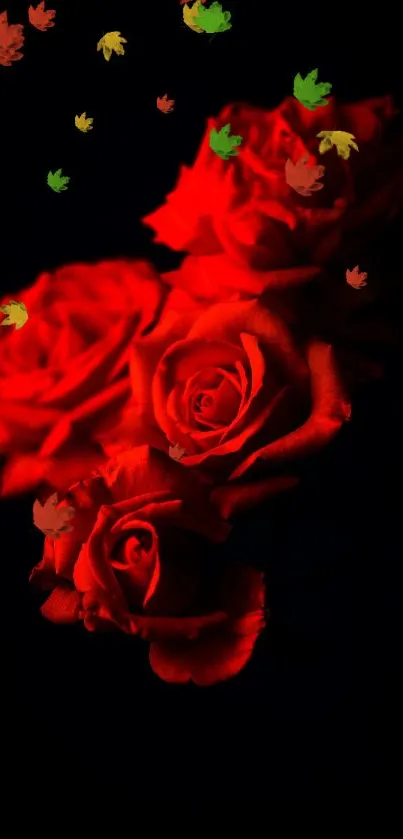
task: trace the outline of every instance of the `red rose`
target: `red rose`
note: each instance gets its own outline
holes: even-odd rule
[[[40,275],[32,287],[17,294],[27,307],[29,318],[23,328],[17,331],[12,327],[0,328],[0,453],[7,456],[2,483],[2,496],[31,489],[44,480],[60,490],[87,474],[100,459],[102,452],[96,441],[96,433],[123,404],[129,393],[127,360],[132,335],[140,335],[151,326],[157,315],[164,296],[164,288],[152,266],[145,262],[117,260],[90,265],[76,264]]]
[[[249,659],[256,639],[263,626],[264,587],[261,574],[253,569],[207,560],[212,547],[207,540],[222,541],[230,529],[207,503],[205,486],[196,474],[185,470],[161,453],[140,446],[101,468],[99,474],[72,488],[64,501],[76,509],[73,530],[56,541],[46,538],[43,558],[31,577],[52,592],[42,608],[43,616],[60,623],[82,620],[89,631],[114,628],[150,640],[150,663],[155,673],[169,682],[193,681],[200,685],[208,685],[236,674]]]
[[[294,97],[289,97],[277,108],[270,112],[247,105],[238,104],[225,107],[218,117],[209,119],[197,158],[192,168],[182,167],[177,185],[164,205],[143,219],[156,233],[156,240],[176,250],[184,250],[195,256],[227,254],[241,265],[248,265],[269,272],[262,280],[267,287],[279,282],[277,271],[272,275],[269,270],[323,263],[337,250],[344,232],[355,235],[359,228],[371,221],[392,215],[402,205],[403,187],[403,169],[400,136],[381,147],[380,140],[383,128],[395,112],[390,96],[348,105],[337,105],[333,98],[328,105],[313,112],[306,110]],[[308,153],[310,163],[325,163],[324,188],[307,199],[286,185],[284,169],[288,157],[294,162]],[[318,154],[319,141],[316,137],[318,131],[335,128],[353,133],[359,146],[359,153],[353,152],[349,160],[343,161],[334,150],[323,157]],[[228,161],[221,160],[209,147],[210,130],[230,122],[231,133],[243,135],[243,143],[237,156]],[[190,291],[199,294],[203,291],[198,280]]]
[[[270,479],[245,487],[232,481],[241,477],[256,477],[258,461],[275,470],[294,459],[314,452],[333,438],[351,411],[343,392],[330,345],[315,339],[300,347],[295,344],[284,323],[258,300],[219,303],[208,307],[194,304],[190,310],[175,311],[177,298],[182,304],[186,294],[174,291],[169,298],[158,326],[140,341],[133,341],[131,369],[133,395],[114,437],[103,443],[110,454],[125,447],[147,443],[166,451],[175,446],[183,466],[204,468],[216,484],[229,479],[230,483],[215,493],[226,518],[235,509],[254,502],[288,483],[285,478]]]

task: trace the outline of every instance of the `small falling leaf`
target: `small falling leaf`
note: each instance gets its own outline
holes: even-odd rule
[[[197,16],[193,16],[193,21],[195,25],[201,28],[203,32],[210,34],[222,32],[226,31],[232,28],[232,24],[230,23],[231,13],[223,10],[220,2],[213,2],[208,8],[202,6],[198,8]]]
[[[184,4],[183,13],[183,19],[185,23],[188,27],[194,31],[199,33],[203,33],[204,31],[201,27],[195,24],[194,19],[198,14],[201,7],[201,0],[196,0],[196,1],[191,8],[188,4]]]
[[[21,302],[10,300],[9,303],[0,306],[0,311],[8,316],[1,321],[1,326],[15,325],[15,329],[18,330],[24,326],[28,319],[28,313],[27,308],[23,302]]]
[[[353,288],[357,290],[366,286],[367,285],[366,280],[369,275],[365,272],[359,272],[359,266],[357,264],[352,270],[346,269],[346,279],[348,284]]]
[[[5,66],[11,66],[12,62],[20,60],[24,55],[19,51],[24,42],[23,24],[8,24],[8,18],[7,11],[0,13],[0,65]]]
[[[285,165],[285,179],[287,184],[292,187],[295,191],[304,196],[310,196],[313,191],[317,191],[323,188],[324,184],[317,182],[317,179],[322,177],[326,168],[322,165],[309,167],[307,166],[308,156],[303,156],[294,165],[289,158]]]
[[[75,115],[75,125],[81,132],[86,133],[90,130],[92,130],[93,124],[93,118],[87,118],[86,112],[82,112],[81,116]]]
[[[45,10],[45,4],[44,0],[35,8],[29,5],[28,14],[29,22],[36,28],[41,31],[45,31],[49,28],[55,26],[55,22],[53,20],[56,14],[56,10]]]
[[[353,134],[343,131],[329,131],[328,130],[319,132],[316,136],[321,139],[319,146],[319,153],[323,154],[330,150],[332,146],[336,147],[338,156],[344,159],[349,159],[351,148],[352,148],[358,152],[359,150]]]
[[[175,100],[169,100],[166,93],[163,97],[157,97],[157,107],[161,112],[166,113],[170,113],[173,109],[175,104]]]
[[[313,69],[304,79],[299,73],[295,76],[293,93],[295,98],[307,109],[311,110],[315,110],[319,107],[323,107],[328,104],[328,100],[323,98],[331,92],[332,87],[332,83],[317,83],[318,69]]]
[[[177,461],[181,460],[182,457],[186,455],[186,451],[185,449],[180,447],[179,444],[175,444],[175,446],[169,446],[169,456],[173,459]]]
[[[56,493],[47,499],[43,506],[37,499],[34,503],[33,508],[33,519],[35,526],[43,532],[47,536],[54,538],[59,538],[62,533],[71,531],[73,528],[68,523],[74,515],[76,511],[73,507],[65,506],[57,507],[58,503],[58,494]]]
[[[231,129],[230,123],[228,123],[218,131],[214,128],[211,129],[209,140],[210,147],[220,158],[227,160],[229,157],[238,155],[240,153],[235,149],[243,142],[243,137],[239,135],[228,136]]]
[[[54,192],[59,193],[63,191],[67,190],[67,185],[71,179],[67,176],[63,176],[61,168],[52,173],[50,170],[47,176],[47,184]]]
[[[99,41],[97,45],[97,52],[102,49],[105,60],[109,61],[113,51],[118,55],[125,55],[123,44],[128,42],[124,37],[122,37],[120,31],[113,31],[105,34]]]

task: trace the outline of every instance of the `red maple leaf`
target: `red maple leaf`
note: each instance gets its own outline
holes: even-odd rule
[[[0,13],[0,64],[4,66],[11,66],[11,62],[21,59],[24,55],[18,51],[22,46],[24,42],[23,25],[19,24],[9,25],[8,20],[7,11]]]
[[[173,110],[175,104],[175,100],[168,100],[167,95],[167,94],[161,97],[157,97],[157,108],[163,112],[168,113]]]
[[[37,500],[33,504],[33,514],[34,524],[47,536],[53,538],[59,538],[61,534],[72,530],[72,528],[68,523],[76,511],[73,507],[67,506],[58,506],[58,494],[54,493],[43,505]]]
[[[45,10],[45,2],[42,0],[36,8],[29,6],[28,13],[29,20],[32,25],[40,31],[44,31],[56,24],[52,21],[57,11],[53,10]]]
[[[365,272],[360,273],[359,268],[359,264],[351,270],[347,269],[346,272],[346,279],[348,284],[355,289],[359,289],[364,287],[367,285],[366,280],[369,275]]]
[[[285,165],[285,179],[288,185],[292,187],[298,193],[305,196],[310,196],[312,191],[317,191],[323,188],[323,183],[317,182],[317,179],[322,177],[325,171],[325,167],[320,165],[308,167],[308,156],[303,156],[294,165],[289,158]]]

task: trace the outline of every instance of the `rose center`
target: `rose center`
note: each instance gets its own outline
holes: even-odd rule
[[[210,407],[213,403],[213,398],[210,394],[202,393],[196,397],[195,404],[195,410],[202,412],[204,408]]]
[[[136,530],[127,534],[126,538],[115,545],[111,562],[116,577],[126,597],[131,608],[137,609],[141,607],[152,577],[156,556],[156,551],[152,532],[145,530]]]
[[[190,410],[193,420],[199,426],[203,426],[207,431],[219,427],[227,427],[237,416],[240,404],[240,393],[235,374],[229,371],[219,371],[203,370],[194,380],[191,387]]]

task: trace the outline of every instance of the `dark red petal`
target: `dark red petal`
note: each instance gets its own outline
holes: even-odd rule
[[[5,464],[1,489],[1,496],[5,497],[32,490],[39,484],[43,482],[59,492],[66,491],[75,481],[87,477],[89,473],[105,461],[105,457],[99,447],[92,444],[89,440],[86,446],[77,447],[73,442],[66,445],[56,457],[43,458],[34,454],[17,454],[11,457]]]
[[[78,611],[80,604],[80,596],[78,592],[66,586],[61,585],[56,588],[45,602],[41,608],[42,615],[49,620],[56,623],[73,623],[78,621]]]
[[[166,642],[163,638],[150,645],[150,662],[154,672],[166,681],[183,683],[191,680],[200,685],[210,685],[237,674],[250,658],[256,640],[265,625],[263,608],[265,592],[262,574],[245,566],[231,565],[222,579],[220,595],[222,604],[227,614],[227,619],[214,626],[206,626],[192,639]]]
[[[226,627],[220,632],[185,643],[152,643],[150,649],[150,663],[153,670],[159,677],[168,682],[185,683],[191,681],[201,686],[211,685],[234,676],[245,666],[251,655],[256,640],[264,626],[263,611],[249,613]]]
[[[281,290],[298,286],[313,279],[319,275],[320,269],[314,266],[299,267],[265,271],[257,271],[230,260],[224,253],[215,255],[197,257],[191,256],[186,258],[179,269],[163,275],[164,281],[176,288],[181,288],[187,290],[200,299],[210,301],[227,300],[231,297],[243,296],[258,297],[266,290]]]
[[[351,406],[344,392],[335,361],[332,347],[320,341],[312,341],[308,348],[307,355],[311,373],[312,403],[312,410],[309,419],[298,429],[256,451],[244,460],[231,474],[230,481],[245,474],[259,459],[264,462],[275,463],[310,454],[318,450],[330,442],[340,429],[343,423],[351,416]]]
[[[212,502],[217,505],[221,516],[226,520],[248,509],[253,508],[262,502],[297,485],[299,481],[298,477],[287,476],[282,477],[275,477],[246,484],[226,483],[228,484],[216,488],[212,493],[211,498]]]

